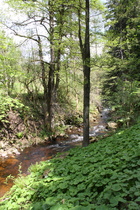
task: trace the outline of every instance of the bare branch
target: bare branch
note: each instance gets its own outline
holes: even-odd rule
[[[4,26],[14,32],[14,35],[24,38],[32,40],[38,43],[38,39],[33,38],[33,36],[34,36],[36,35],[31,36],[20,34],[14,29],[13,29],[11,25],[11,27],[3,23]]]
[[[50,66],[50,63],[41,59],[37,59],[29,61],[33,63],[36,62],[40,62],[41,61],[45,63]]]
[[[50,36],[50,32],[47,28],[45,24],[44,24],[41,20],[40,25],[42,25],[48,33]]]

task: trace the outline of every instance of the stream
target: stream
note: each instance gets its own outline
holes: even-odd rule
[[[27,175],[29,166],[36,163],[37,162],[44,161],[53,158],[58,152],[62,152],[67,151],[72,148],[76,146],[81,146],[82,144],[83,136],[78,134],[69,134],[69,135],[68,139],[64,139],[63,137],[57,138],[56,141],[48,143],[49,142],[33,146],[26,148],[18,155],[12,155],[7,158],[0,158],[0,197],[1,197],[12,187],[13,183],[12,179],[9,179],[7,185],[5,182],[7,177],[10,175],[17,177],[17,176],[19,172],[19,167],[23,175]],[[98,121],[98,125],[97,123],[90,127],[90,137],[95,137],[103,134],[107,132],[106,128],[109,111],[107,108],[102,111],[100,119]]]

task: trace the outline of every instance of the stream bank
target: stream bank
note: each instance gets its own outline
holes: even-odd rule
[[[26,148],[18,154],[9,156],[8,158],[0,158],[0,189],[1,189],[0,193],[0,197],[1,197],[10,189],[13,184],[13,180],[9,179],[7,184],[5,184],[6,181],[8,176],[10,175],[13,177],[17,177],[17,176],[19,172],[23,174],[23,175],[27,175],[28,173],[28,169],[31,165],[36,163],[37,162],[44,161],[52,158],[59,152],[64,152],[76,146],[81,146],[83,138],[82,133],[82,128],[75,128],[77,129],[67,131],[67,138],[62,137],[64,136],[59,136],[56,140],[51,142],[47,141],[44,143],[42,143],[29,147]],[[97,137],[105,134],[108,132],[107,125],[107,120],[109,111],[108,109],[104,109],[101,116],[98,120],[99,121],[95,122],[91,125],[90,132],[90,138],[94,141]]]

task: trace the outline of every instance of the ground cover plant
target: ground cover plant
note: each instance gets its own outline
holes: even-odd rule
[[[70,150],[65,158],[59,157],[46,161],[31,166],[29,170],[31,173],[26,177],[19,176],[19,178],[15,180],[15,184],[12,188],[10,194],[7,194],[0,205],[0,210],[12,209],[42,210],[46,209],[55,210],[65,210],[69,209],[74,210],[88,210],[92,209],[99,210],[121,209],[138,210],[140,206],[140,128],[140,123],[130,128],[119,132],[107,138],[91,144],[87,147],[81,148],[77,148]]]

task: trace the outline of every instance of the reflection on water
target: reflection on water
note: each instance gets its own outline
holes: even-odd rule
[[[66,151],[73,147],[80,145],[84,137],[78,134],[70,134],[68,140],[62,138],[58,139],[52,143],[46,143],[26,148],[22,151],[20,155],[15,156],[11,156],[8,158],[4,159],[0,158],[0,197],[1,197],[10,189],[13,184],[12,180],[8,180],[8,184],[3,183],[5,182],[7,177],[11,174],[12,176],[17,177],[17,175],[19,171],[19,164],[21,167],[20,171],[21,170],[24,175],[28,174],[27,169],[28,171],[28,167],[32,164],[34,164],[37,162],[44,161],[49,159],[56,155],[59,151],[60,152]],[[98,123],[98,125],[94,126],[90,129],[90,136],[97,136],[102,134],[107,131],[106,130],[106,126],[105,122],[107,118],[109,111],[110,110],[107,109],[103,110],[102,117]]]

